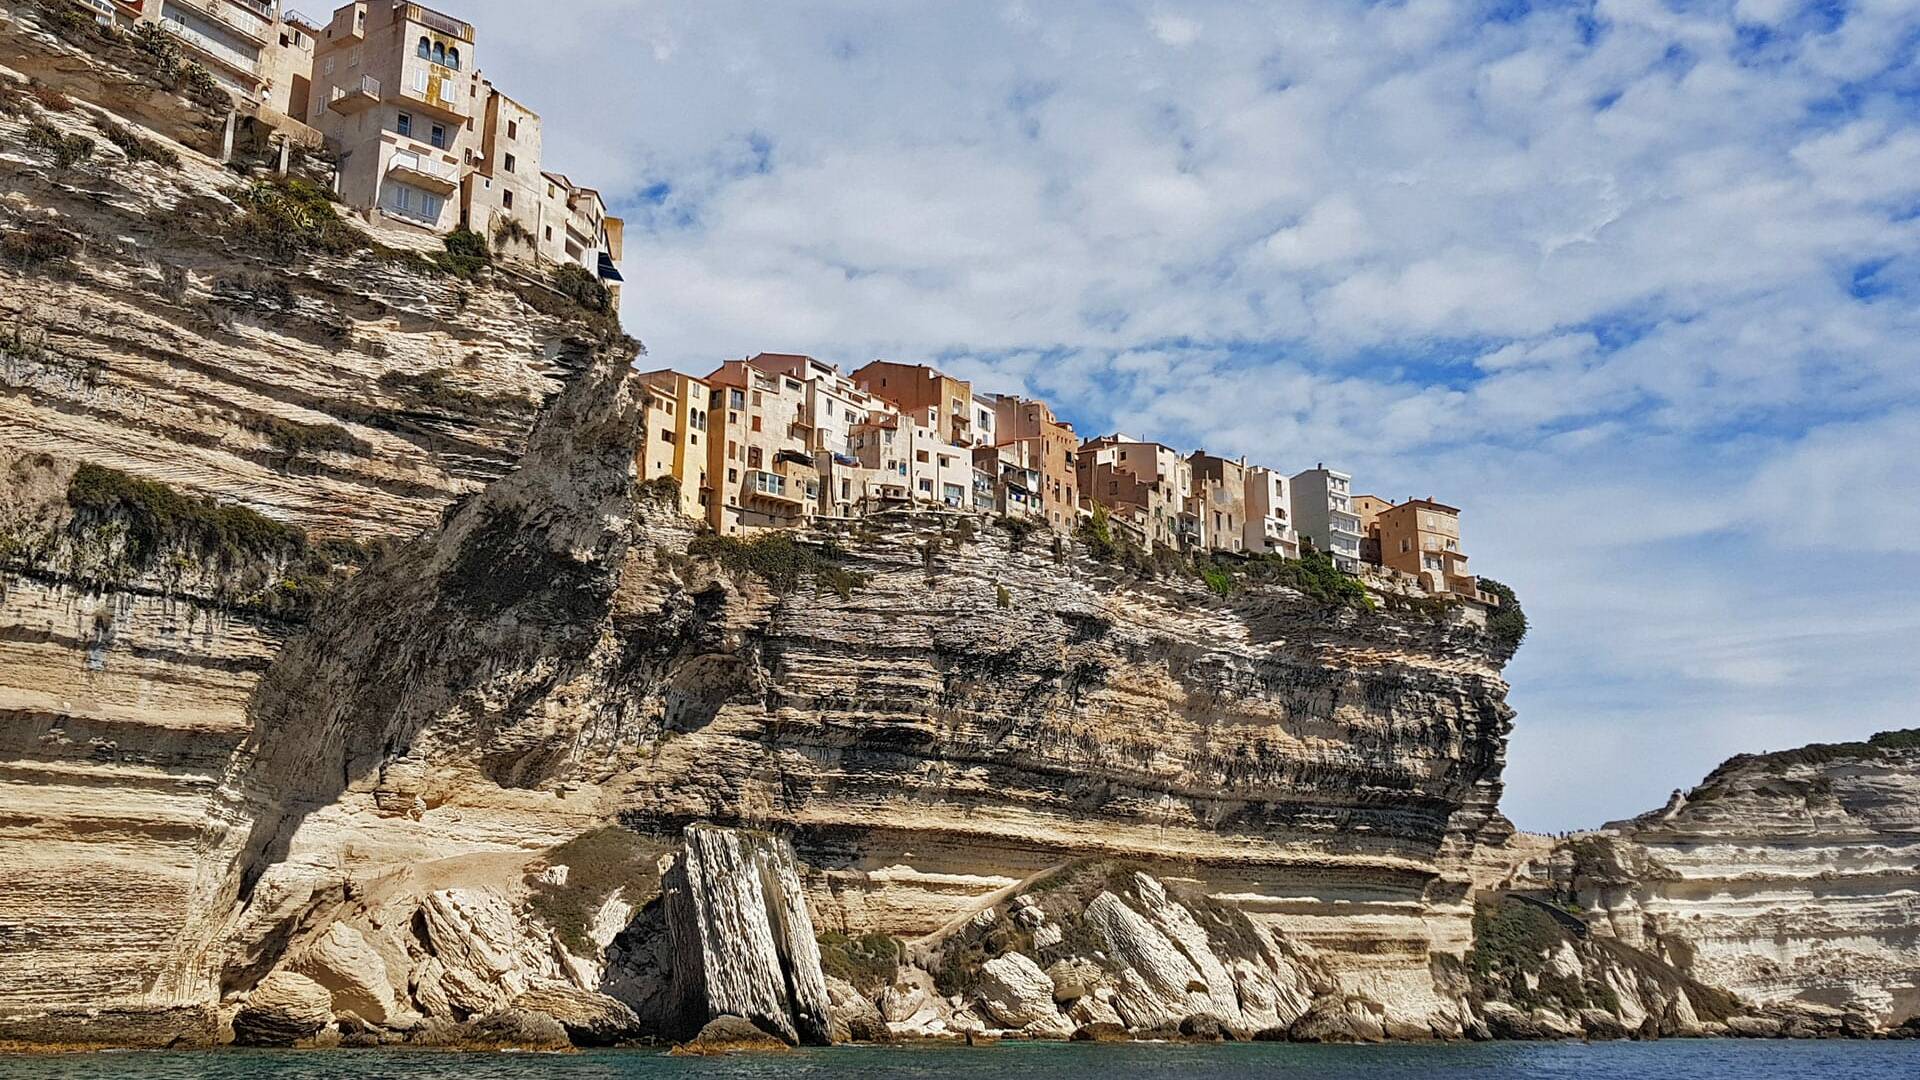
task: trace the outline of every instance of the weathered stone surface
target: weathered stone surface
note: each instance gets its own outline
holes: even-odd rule
[[[684,1055],[709,1056],[741,1052],[783,1052],[790,1049],[788,1043],[768,1033],[746,1019],[735,1016],[719,1016],[707,1022],[692,1039],[675,1047],[672,1053]]]
[[[509,1008],[494,1011],[471,1021],[459,1032],[458,1043],[464,1046],[521,1049],[563,1049],[572,1045],[565,1027],[554,1017],[543,1012]]]
[[[571,987],[545,986],[528,990],[514,999],[511,1008],[516,1011],[540,1013],[552,1017],[563,1026],[570,1041],[576,1046],[593,1047],[611,1046],[640,1032],[643,1026],[632,1010],[623,1003],[607,995]]]
[[[857,988],[842,978],[827,976],[826,984],[830,1007],[831,1035],[833,1043],[856,1042],[885,1042],[892,1037],[880,1008]]]
[[[349,1013],[373,1026],[384,1026],[396,1012],[396,995],[383,958],[357,929],[346,923],[334,923],[288,965],[291,971],[309,978],[329,989],[335,1013]]]
[[[334,1020],[333,995],[328,989],[308,977],[289,971],[275,972],[253,990],[233,1021],[235,1043],[246,1046],[285,1047],[313,1038]]]
[[[1040,1038],[1067,1038],[1076,1027],[1055,1005],[1053,981],[1033,960],[1021,953],[1014,952],[987,961],[982,965],[977,1000],[991,1019],[1004,1028]]]
[[[1909,731],[1866,743],[1734,758],[1662,810],[1562,842],[1554,860],[1553,884],[1592,913],[1596,930],[1666,958],[1702,982],[1726,988],[1753,1004],[1854,1009],[1881,1029],[1920,1015],[1920,942],[1911,931],[1920,921],[1920,735]]]
[[[1287,1029],[1289,1041],[1307,1043],[1332,1043],[1336,1044],[1375,1043],[1385,1041],[1385,1032],[1376,1011],[1357,999],[1342,997],[1327,997],[1317,1001]]]
[[[825,1044],[830,1042],[830,1005],[813,930],[791,848],[780,839],[728,829],[692,825],[686,830],[684,851],[664,880],[667,924],[673,947],[673,975],[682,1023],[692,1030],[721,1015],[740,1016],[792,1043]]]
[[[245,704],[266,667],[301,621],[302,569],[265,558],[231,566],[197,551],[165,550],[147,567],[128,565],[121,522],[78,520],[65,495],[81,464],[100,465],[306,529],[316,541],[403,541],[436,524],[445,507],[504,473],[519,456],[538,405],[586,361],[592,342],[577,321],[539,313],[499,280],[462,281],[393,259],[317,253],[283,266],[196,219],[231,223],[242,211],[233,194],[249,182],[214,160],[226,118],[120,65],[138,50],[78,47],[47,31],[37,2],[0,2],[0,80],[30,75],[74,100],[73,108],[0,115],[0,232],[45,224],[73,237],[81,250],[64,268],[0,267],[0,802],[15,812],[0,830],[0,1023],[68,1009],[67,1039],[148,1044],[154,1036],[130,1015],[141,1008],[191,1041],[210,997],[151,994],[192,904],[197,840],[228,759],[249,728]],[[96,140],[92,158],[66,171],[23,136],[31,121]],[[179,167],[129,162],[99,131],[108,119],[181,154]],[[414,246],[378,224],[348,222],[384,244]]]

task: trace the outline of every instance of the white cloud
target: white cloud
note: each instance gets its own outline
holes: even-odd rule
[[[1508,803],[1524,825],[1571,827],[1646,809],[1728,753],[1892,724],[1919,689],[1910,659],[1920,582],[1905,566],[1920,538],[1920,434],[1920,130],[1902,47],[1920,30],[1911,0],[1858,0],[1836,26],[1783,0],[1676,6],[1657,0],[1602,0],[1590,10],[1546,5],[1514,22],[1481,23],[1484,6],[1449,0],[1370,4],[1143,0],[1106,5],[1002,4],[985,20],[969,6],[897,0],[823,0],[783,5],[572,0],[565,19],[528,20],[520,0],[469,0],[485,71],[544,115],[548,164],[599,183],[629,213],[627,319],[658,361],[694,370],[763,348],[808,350],[833,361],[938,357],[994,388],[1046,395],[1088,428],[1120,428],[1293,467],[1339,461],[1387,496],[1430,493],[1465,504],[1474,564],[1521,589],[1538,629],[1512,670],[1519,718]]]

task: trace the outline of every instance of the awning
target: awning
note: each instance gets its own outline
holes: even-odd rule
[[[598,258],[598,275],[603,281],[625,282],[612,258],[606,252],[600,252]]]

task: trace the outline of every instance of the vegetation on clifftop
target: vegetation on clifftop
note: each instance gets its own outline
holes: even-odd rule
[[[1113,530],[1107,508],[1096,504],[1089,518],[1080,523],[1076,536],[1090,558],[1128,571],[1140,578],[1185,577],[1200,581],[1218,596],[1229,596],[1249,585],[1276,585],[1293,589],[1328,607],[1373,610],[1373,599],[1359,579],[1340,570],[1326,554],[1310,550],[1297,560],[1275,554],[1231,555],[1218,553],[1193,556],[1163,546],[1150,554],[1129,538]]]
[[[1529,627],[1527,618],[1514,590],[1509,586],[1489,578],[1479,578],[1479,587],[1482,593],[1500,599],[1500,606],[1489,613],[1486,630],[1504,652],[1511,656],[1525,639]]]
[[[688,555],[697,558],[711,558],[731,573],[755,575],[765,580],[775,593],[792,594],[805,579],[846,599],[868,582],[865,576],[841,566],[837,549],[803,544],[786,532],[769,532],[749,539],[712,535],[697,536],[688,546]]]
[[[70,480],[65,498],[74,515],[68,532],[75,538],[101,537],[109,551],[117,543],[119,564],[129,573],[144,573],[183,559],[208,564],[240,584],[240,593],[229,598],[237,605],[284,617],[302,616],[342,581],[351,567],[367,565],[375,556],[366,546],[346,541],[311,542],[303,530],[274,520],[245,507],[182,494],[169,486],[93,464],[82,464]]]
[[[550,850],[527,879],[531,889],[527,906],[577,955],[596,955],[599,950],[591,935],[595,918],[617,890],[623,901],[637,910],[660,891],[659,857],[669,849],[623,827],[610,826],[580,835]],[[566,866],[564,882],[557,882],[541,872],[556,866]]]

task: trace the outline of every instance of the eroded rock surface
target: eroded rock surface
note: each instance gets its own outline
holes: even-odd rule
[[[1875,1027],[1894,1027],[1920,1014],[1920,810],[1920,731],[1877,735],[1874,741],[1733,758],[1690,792],[1677,794],[1666,808],[1561,843],[1544,886],[1588,910],[1597,931],[1660,956],[1700,981],[1725,988],[1757,1004],[1860,1013]]]

